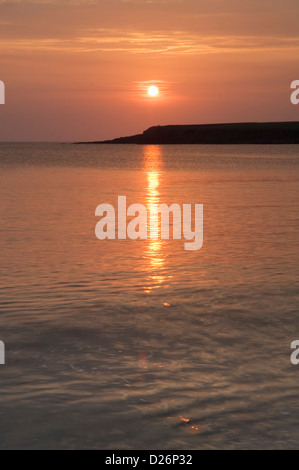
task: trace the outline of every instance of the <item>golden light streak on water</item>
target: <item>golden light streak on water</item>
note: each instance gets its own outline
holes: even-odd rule
[[[160,189],[161,181],[163,178],[163,159],[161,146],[151,145],[144,147],[144,169],[147,183],[146,190],[146,205],[147,211],[155,216],[153,209],[153,204],[160,204]],[[148,260],[149,279],[152,285],[145,290],[148,294],[154,289],[159,287],[164,282],[165,278],[161,273],[165,264],[165,260],[163,256],[163,244],[160,238],[161,234],[161,227],[159,223],[156,230],[151,235],[150,230],[150,219],[149,217],[148,226],[148,244],[145,252],[145,256]]]

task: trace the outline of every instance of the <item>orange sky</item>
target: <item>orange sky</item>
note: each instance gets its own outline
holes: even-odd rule
[[[290,83],[299,77],[298,61],[299,53],[299,4],[298,0],[107,0],[0,0],[0,79],[6,84],[6,104],[0,107],[0,141],[63,141],[103,139],[138,133],[151,125],[251,121],[299,120],[299,107],[290,103]],[[156,83],[162,91],[158,98],[148,98],[143,91],[149,83]]]

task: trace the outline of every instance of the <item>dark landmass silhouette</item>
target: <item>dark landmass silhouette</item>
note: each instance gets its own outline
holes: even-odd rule
[[[299,144],[299,122],[269,122],[265,123],[237,123],[225,124],[181,125],[153,126],[146,130],[141,134],[126,137],[122,137],[111,140],[90,142],[77,142],[77,144],[138,144],[142,145],[185,144]]]

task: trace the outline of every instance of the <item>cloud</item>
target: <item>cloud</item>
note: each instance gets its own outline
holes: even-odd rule
[[[299,49],[299,37],[261,36],[231,36],[227,35],[215,36],[206,36],[185,31],[171,31],[166,33],[162,31],[145,32],[141,31],[125,31],[118,29],[102,29],[86,30],[81,36],[64,39],[53,38],[25,39],[2,39],[2,53],[10,53],[14,51],[46,51],[82,53],[99,52],[166,55],[190,54],[201,54],[264,50]]]

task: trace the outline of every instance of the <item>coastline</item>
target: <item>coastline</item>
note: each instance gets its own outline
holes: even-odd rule
[[[141,134],[117,138],[110,140],[87,142],[75,142],[75,144],[127,144],[150,145],[186,145],[190,144],[213,145],[233,145],[268,144],[273,145],[280,144],[299,144],[299,122],[295,121],[291,122],[281,122],[247,123],[215,124],[153,126],[146,130]]]

